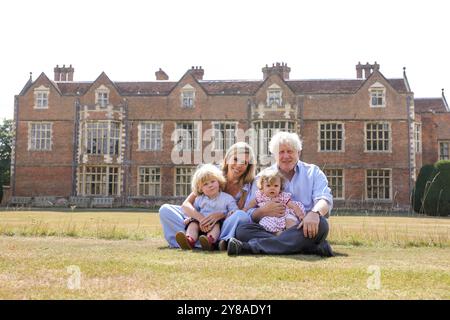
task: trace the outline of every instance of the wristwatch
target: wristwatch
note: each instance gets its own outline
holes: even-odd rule
[[[318,211],[310,211],[319,215],[320,218],[321,214],[319,211]]]

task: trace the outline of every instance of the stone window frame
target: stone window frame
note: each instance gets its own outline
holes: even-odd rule
[[[86,154],[91,155],[107,155],[116,156],[120,155],[121,151],[121,137],[122,125],[120,121],[106,120],[93,120],[91,121],[86,121],[84,125],[84,131],[83,129],[84,139],[84,145]],[[93,149],[94,144],[92,140],[90,143],[90,130],[95,130],[97,139],[102,143],[95,142],[96,152],[89,151]],[[100,129],[99,125],[103,125],[106,124],[106,129],[104,126]],[[98,152],[99,148],[96,146],[101,146],[101,152]],[[93,125],[97,125],[96,129],[93,127],[89,127]],[[101,135],[104,132],[106,132],[106,136]],[[113,124],[119,125],[113,128]],[[113,152],[111,152],[111,146],[113,146]]]
[[[95,104],[102,108],[106,108],[110,103],[109,104],[110,93],[110,89],[107,87],[103,85],[100,85],[95,91]]]
[[[182,121],[180,122],[176,122],[175,127],[175,131],[171,136],[178,140],[174,142],[174,146],[177,151],[200,151],[202,142],[201,138],[202,130],[202,121]],[[183,128],[179,126],[188,126],[192,125],[192,128]],[[185,139],[189,134],[188,141],[190,142],[185,143]]]
[[[149,196],[156,197],[161,196],[161,168],[156,166],[139,166],[137,169],[137,196]],[[157,181],[155,181],[155,176],[156,178]],[[152,190],[154,192],[149,192]],[[144,191],[147,189],[147,192]]]
[[[281,88],[281,87],[276,84],[273,84],[267,89],[266,94],[266,104],[267,108],[272,108],[274,105],[279,108],[279,107],[283,107],[283,92]],[[273,95],[277,95],[274,98]]]
[[[227,151],[233,144],[237,142],[238,121],[211,121],[212,133],[212,137],[214,140],[212,151]],[[233,132],[233,138],[227,136],[227,132],[229,135],[232,130]],[[221,128],[217,129],[216,127],[217,125],[222,126],[223,124],[224,128]],[[225,126],[234,126],[234,128],[228,128]]]
[[[418,153],[422,153],[422,127],[421,123],[414,123],[414,140],[415,152]]]
[[[345,152],[345,123],[340,121],[321,121],[319,122],[318,123],[318,133],[317,137],[318,145],[318,152]],[[321,139],[322,133],[322,125],[333,125],[333,124],[341,126],[341,130],[336,129],[336,133],[340,131],[342,133],[341,138],[341,148],[336,150],[331,150],[322,149],[322,138]],[[325,143],[329,140],[330,140],[332,144],[333,140],[334,140],[338,141],[340,139],[337,137],[334,139],[330,138],[330,139],[323,141]],[[325,128],[326,132],[333,132],[331,127],[330,129]]]
[[[119,166],[99,165],[82,165],[79,170],[79,188],[81,196],[121,196],[121,190],[120,186],[121,182],[121,171]],[[94,189],[101,188],[99,193],[94,192],[94,194],[87,190],[91,187],[94,183]],[[91,177],[95,177],[94,181]],[[88,184],[92,184],[89,188]],[[91,178],[87,179],[89,175]],[[89,172],[88,170],[93,170]]]
[[[53,143],[53,122],[28,122],[28,151],[52,151]],[[45,136],[47,132],[49,136]]]
[[[163,129],[164,125],[162,121],[140,121],[138,125],[138,151],[162,151],[163,147]],[[146,128],[147,125],[159,125],[159,129],[153,128]],[[151,134],[155,131],[157,136],[159,131],[159,137],[156,137]],[[159,146],[158,144],[159,141]]]
[[[345,200],[345,170],[342,168],[324,168],[323,171],[327,178],[329,187],[333,190],[332,186],[336,185],[336,183],[332,182],[338,179],[341,179],[341,185],[337,180],[337,188],[336,186],[338,192],[332,192],[333,196],[333,199],[338,200]],[[339,173],[339,172],[336,171],[340,171],[340,176]]]
[[[450,140],[438,140],[438,160],[450,160]],[[446,154],[443,154],[443,146],[447,145],[445,146],[447,146],[445,152],[446,150]]]
[[[369,153],[392,153],[392,126],[390,122],[388,121],[368,121],[364,122],[364,152]],[[389,136],[387,140],[388,145],[388,149],[386,150],[368,150],[367,145],[369,141],[368,142],[368,130],[367,126],[370,124],[375,125],[388,125],[388,136]],[[377,139],[378,137],[378,131],[375,132],[377,132],[376,137]],[[379,141],[377,140],[372,140],[372,138],[370,141]],[[375,130],[370,130],[373,131]]]
[[[380,201],[391,202],[393,198],[392,189],[392,168],[374,168],[372,169],[365,169],[365,199],[371,201]],[[388,187],[384,182],[381,186],[377,184],[375,187],[378,189],[378,198],[369,197],[369,179],[373,179],[374,183],[375,181],[379,182],[381,178],[384,180],[388,179]],[[383,195],[385,195],[385,189],[387,186],[389,189],[389,198],[379,197],[379,193],[380,189],[383,189]],[[376,175],[372,175],[369,178],[369,171],[373,171],[376,172]],[[388,172],[388,176],[384,175]],[[383,172],[384,174],[379,175]],[[373,196],[373,191],[372,194]]]
[[[173,186],[174,186],[173,192],[174,196],[181,196],[185,197],[189,195],[190,194],[192,190],[191,185],[191,180],[196,168],[192,166],[176,166],[174,169],[174,182]],[[177,178],[182,178],[185,180],[183,181],[177,181]],[[178,170],[183,171],[179,173],[178,174]]]
[[[386,106],[386,87],[380,83],[376,81],[369,89],[369,104],[370,108],[385,108]],[[375,104],[372,102],[376,101],[376,103]],[[381,103],[379,103],[380,101],[379,100],[381,99]]]
[[[36,109],[48,109],[49,107],[49,102],[50,88],[46,87],[42,85],[42,86],[39,87],[34,89],[34,104],[33,108]]]
[[[182,109],[183,108],[194,108],[195,106],[195,88],[190,85],[191,84],[186,84],[181,90],[180,99]]]

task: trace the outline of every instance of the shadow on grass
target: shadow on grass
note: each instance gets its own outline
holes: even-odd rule
[[[271,257],[275,257],[280,258],[297,260],[314,262],[317,261],[322,261],[325,259],[340,257],[348,257],[349,255],[345,253],[334,252],[334,256],[332,257],[323,257],[318,255],[312,254],[299,254],[281,255],[259,254],[245,254],[239,255],[239,257],[241,256],[258,258]],[[230,256],[233,257],[238,257],[236,256]]]
[[[313,254],[299,254],[281,255],[259,254],[242,254],[238,256],[228,256],[226,251],[221,251],[217,250],[211,251],[204,251],[199,248],[196,248],[192,250],[182,250],[178,248],[164,247],[158,247],[158,250],[170,250],[177,251],[181,253],[186,252],[192,252],[196,254],[217,255],[223,255],[230,258],[244,257],[254,257],[255,259],[259,259],[267,257],[274,257],[291,259],[305,261],[310,261],[312,262],[325,260],[323,259],[334,258],[332,257],[323,257]],[[342,253],[334,251],[334,257],[348,257],[349,255],[345,253]]]

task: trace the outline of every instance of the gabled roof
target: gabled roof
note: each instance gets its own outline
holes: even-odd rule
[[[415,98],[414,100],[415,112],[420,113],[432,112],[435,113],[450,112],[447,109],[445,102],[443,98]]]
[[[288,87],[296,94],[349,94],[356,93],[367,79],[318,79],[316,80],[284,80]],[[197,82],[208,95],[254,95],[264,82],[263,80],[198,80]],[[121,95],[128,96],[166,96],[176,87],[179,82],[167,81],[137,82],[117,82],[111,81]],[[93,82],[58,82],[54,83],[60,91],[62,95],[83,95],[95,81]],[[404,79],[386,79],[389,84],[399,93],[404,93],[408,92]]]
[[[43,79],[51,84],[59,94],[62,94],[56,82],[55,82],[48,78],[44,72],[42,72],[35,81],[32,81],[30,76],[30,78],[21,91],[19,95],[25,95],[26,93],[34,84],[42,79]]]
[[[222,80],[208,81],[202,80],[198,82],[204,88],[207,93],[213,95],[251,95],[255,93],[263,81],[259,80],[244,80],[226,81]]]
[[[30,77],[26,84],[25,84],[23,88],[19,94],[20,95],[24,95],[28,89],[32,86],[33,82],[30,74]]]
[[[406,82],[405,84],[405,79],[401,78],[397,78],[399,79],[386,79],[391,85],[398,93],[407,93],[411,91],[407,88]]]
[[[180,79],[180,80],[175,83],[175,84],[170,90],[167,94],[168,95],[170,95],[173,90],[180,84],[182,83],[184,79],[189,78],[195,82],[204,92],[205,94],[209,94],[208,93],[203,86],[202,86],[199,81],[201,81],[195,77],[192,71],[193,71],[193,66],[192,69],[188,69],[185,73]]]
[[[62,95],[72,96],[79,95],[83,95],[90,90],[91,86],[98,82],[101,77],[106,78],[106,81],[112,84],[113,87],[119,92],[117,87],[117,83],[111,81],[104,71],[97,78],[97,79],[93,81],[83,82],[65,81],[61,81],[51,82],[55,85]]]
[[[111,80],[106,74],[105,72],[102,72],[97,78],[95,81],[90,84],[90,86],[94,85],[95,83],[100,81],[101,78],[103,78],[113,86],[117,92],[119,92],[118,87],[117,89],[116,83]],[[90,87],[86,89],[89,90],[90,90]]]
[[[359,79],[347,80],[336,80],[319,79],[315,80],[286,80],[286,82],[292,89],[296,94],[331,94],[336,93],[353,93],[357,91],[361,86],[364,81]]]
[[[316,80],[286,80],[287,83],[292,89],[296,94],[348,94],[355,93],[364,83],[368,79],[318,79]],[[389,84],[399,93],[404,93],[408,92],[405,84],[404,79],[386,79]]]
[[[83,95],[89,88],[92,84],[92,82],[56,82],[56,84],[63,96],[64,95]]]
[[[174,87],[178,82],[169,82],[165,81],[163,82],[117,82],[115,83],[121,95],[131,96],[134,95],[168,95],[169,93]]]

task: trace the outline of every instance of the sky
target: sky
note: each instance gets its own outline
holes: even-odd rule
[[[169,76],[169,80],[178,81],[191,66],[203,66],[205,80],[262,79],[261,67],[277,62],[286,62],[291,69],[290,79],[356,79],[355,65],[359,62],[380,63],[380,70],[386,78],[402,78],[404,66],[414,97],[440,97],[443,87],[448,100],[450,96],[450,56],[449,52],[450,32],[450,2],[446,0],[379,0],[375,1],[331,0],[225,0],[126,0],[15,0],[0,2],[0,119],[13,119],[14,96],[20,93],[31,74],[34,80],[43,72],[52,80],[55,65],[71,64],[75,68],[74,81],[93,81],[104,71],[112,81],[155,81],[155,72],[161,67]]]

